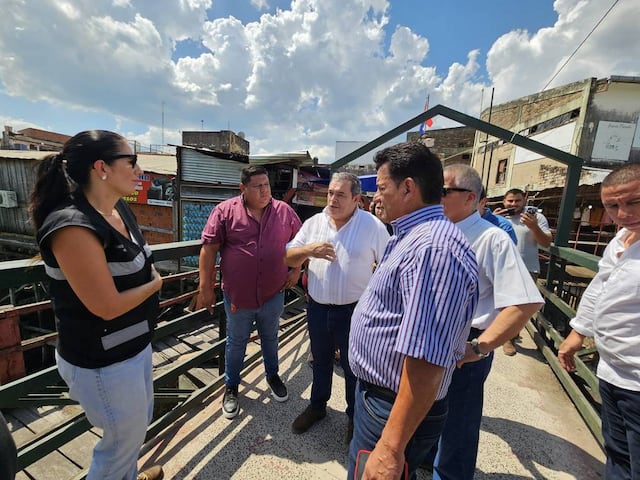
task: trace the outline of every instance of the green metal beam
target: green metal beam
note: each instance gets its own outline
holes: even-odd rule
[[[25,260],[19,260],[0,262],[0,289],[11,288],[15,288],[25,284],[36,283],[41,281],[48,280],[44,271],[43,261],[36,259],[27,259]],[[151,245],[155,261],[172,260],[185,256],[191,256],[198,255],[200,250],[201,244],[199,240],[188,241]]]
[[[560,247],[553,245],[547,249],[542,247],[541,249],[548,252],[554,256],[558,257],[574,264],[585,267],[595,272],[598,272],[598,264],[601,257],[575,249],[567,247]]]
[[[568,166],[563,195],[560,206],[557,229],[554,244],[561,246],[566,246],[568,242],[573,213],[579,182],[580,173],[583,163],[581,158],[498,126],[465,114],[442,105],[436,105],[394,128],[350,153],[342,157],[331,164],[331,170],[337,169],[431,118],[440,115],[477,130],[539,154],[545,157],[559,161]]]

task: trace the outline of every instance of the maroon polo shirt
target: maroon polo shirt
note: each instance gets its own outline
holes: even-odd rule
[[[202,233],[201,239],[203,244],[220,244],[222,287],[225,293],[236,307],[243,309],[257,309],[281,290],[286,280],[288,269],[284,262],[285,246],[295,235],[301,227],[301,221],[292,208],[284,202],[272,199],[265,209],[259,223],[250,215],[242,199],[242,195],[222,202],[213,209]]]

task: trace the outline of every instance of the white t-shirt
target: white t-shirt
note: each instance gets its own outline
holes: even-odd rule
[[[505,217],[511,221],[517,237],[517,246],[529,272],[534,273],[540,273],[540,268],[538,253],[538,245],[530,229],[520,222],[521,214]],[[546,234],[550,233],[548,221],[544,215],[538,213],[536,214],[539,227]]]
[[[475,213],[455,224],[466,236],[476,256],[478,267],[478,278],[479,298],[472,322],[472,327],[483,330],[489,327],[502,308],[509,306],[536,303],[544,304],[543,299],[530,275],[516,246],[506,232],[480,217],[479,213]]]
[[[373,272],[374,264],[378,263],[382,257],[389,235],[383,223],[370,213],[357,208],[349,221],[338,230],[332,225],[326,209],[307,220],[292,241],[287,244],[286,248],[298,247],[317,242],[327,242],[332,244],[336,252],[336,259],[332,262],[324,259],[310,258],[308,270],[308,293],[317,303],[343,305],[357,302],[364,291]]]
[[[603,380],[618,387],[634,391],[640,391],[640,242],[635,242],[625,250],[623,238],[630,233],[627,229],[621,229],[605,250],[599,264],[599,270],[583,294],[575,318],[570,321],[571,327],[582,335],[593,337],[600,356],[596,375]]]

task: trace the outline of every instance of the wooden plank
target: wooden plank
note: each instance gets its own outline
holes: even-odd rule
[[[75,476],[83,470],[77,465],[60,453],[56,451],[47,455],[40,460],[27,467],[24,471],[36,480],[63,480],[71,478]]]
[[[102,436],[96,434],[95,431],[87,431],[61,447],[58,450],[82,469],[88,468],[90,465],[94,446],[101,437]]]
[[[212,373],[211,369],[195,368],[190,370],[186,376],[192,379],[196,379],[200,384],[196,386],[199,388],[212,383],[220,377],[217,374],[217,367],[213,373]]]
[[[16,444],[19,447],[35,438],[36,434],[22,421],[17,417],[13,415],[14,410],[7,410],[2,412],[6,419],[9,429]]]

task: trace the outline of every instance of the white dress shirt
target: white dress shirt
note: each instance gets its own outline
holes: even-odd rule
[[[627,229],[621,229],[604,251],[603,256],[599,263],[599,270],[583,294],[575,318],[570,321],[571,327],[579,333],[589,337],[594,337],[600,359],[597,369],[597,376],[603,380],[618,387],[634,391],[640,391],[640,242],[636,242],[625,249],[623,242],[624,237],[630,233]]]
[[[479,213],[475,213],[455,224],[466,236],[476,256],[478,267],[479,300],[472,321],[472,327],[483,330],[489,327],[502,308],[509,306],[536,303],[544,304],[543,299],[530,275],[516,246],[506,232],[480,217]]]
[[[373,272],[374,264],[378,263],[382,257],[389,235],[383,223],[370,213],[357,208],[349,221],[338,230],[334,227],[326,209],[305,221],[302,227],[292,241],[287,244],[286,248],[299,247],[318,242],[327,242],[333,244],[337,258],[332,262],[324,259],[310,258],[308,270],[308,291],[313,300],[322,304],[344,305],[357,302],[364,291]]]

